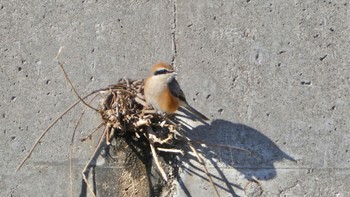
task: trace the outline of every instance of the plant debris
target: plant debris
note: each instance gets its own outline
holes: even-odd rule
[[[98,127],[105,126],[97,147],[100,147],[104,139],[107,145],[109,145],[114,136],[120,136],[126,134],[131,135],[131,139],[136,139],[145,138],[148,144],[150,152],[161,176],[165,182],[174,179],[176,175],[168,170],[166,165],[160,157],[158,153],[167,154],[179,154],[184,155],[186,151],[182,148],[189,148],[196,157],[198,161],[203,167],[213,188],[219,197],[217,189],[213,182],[211,177],[203,161],[192,144],[190,139],[185,136],[181,129],[181,125],[177,122],[173,116],[157,113],[146,104],[143,93],[144,80],[132,80],[124,78],[119,80],[118,83],[95,91],[83,97],[80,97],[66,73],[62,64],[58,59],[62,48],[61,47],[56,58],[68,82],[79,99],[74,103],[56,119],[48,127],[37,140],[28,154],[17,168],[18,171],[30,156],[36,146],[42,138],[58,120],[80,102],[83,102],[84,104],[100,114],[103,123]],[[91,193],[96,197],[95,189],[90,186],[88,182],[87,177],[94,156],[92,156],[90,160],[86,165],[83,171],[83,178]],[[85,101],[88,97],[93,96],[92,102],[99,94],[102,98],[97,109],[93,107]],[[71,146],[71,159],[72,157],[72,141]],[[94,155],[97,153],[97,148],[96,149]],[[72,172],[72,163],[70,168]],[[187,147],[183,146],[187,143]],[[73,139],[75,131],[72,138]],[[88,137],[92,135],[91,133]]]
[[[164,180],[167,181],[168,177],[159,161],[157,152],[164,152],[184,154],[183,150],[174,148],[173,146],[175,138],[174,135],[179,135],[180,125],[176,123],[166,116],[161,114],[153,113],[153,110],[147,110],[147,106],[143,96],[143,80],[135,80],[121,79],[118,84],[109,86],[109,90],[101,92],[101,93],[106,95],[101,102],[101,106],[99,112],[106,129],[106,143],[110,145],[110,139],[115,133],[122,134],[126,132],[131,132],[134,138],[139,138],[144,135],[148,140],[151,152],[155,162]]]

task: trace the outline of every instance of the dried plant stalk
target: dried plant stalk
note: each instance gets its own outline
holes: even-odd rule
[[[30,151],[17,168],[17,172],[27,160],[39,142],[55,123],[81,101],[87,106],[100,114],[102,122],[98,128],[104,125],[104,130],[98,143],[100,147],[104,138],[108,146],[111,140],[115,134],[121,135],[127,132],[136,138],[145,137],[149,144],[150,152],[163,179],[167,182],[169,177],[161,164],[157,150],[165,154],[179,154],[184,155],[182,148],[178,148],[174,145],[177,141],[185,144],[195,153],[199,163],[203,166],[205,172],[216,194],[219,196],[217,189],[211,178],[209,173],[203,161],[198,154],[189,139],[180,131],[181,125],[174,122],[173,119],[161,114],[156,113],[148,107],[145,101],[143,93],[143,80],[131,80],[124,78],[118,81],[118,83],[92,92],[86,96],[80,97],[73,85],[64,69],[63,64],[58,60],[61,49],[56,57],[67,81],[72,88],[79,99],[74,103],[56,119],[45,130],[37,140]],[[82,173],[83,179],[87,185],[90,192],[96,197],[95,191],[88,182],[86,174],[88,174],[92,160],[95,157],[98,147],[97,147],[94,154],[86,165]],[[101,100],[98,108],[92,107],[89,103],[85,102],[86,98],[99,94],[104,98]],[[71,144],[70,154],[72,154],[73,138]],[[92,135],[92,133],[82,139],[84,140]],[[72,166],[70,166],[70,177],[71,175]]]

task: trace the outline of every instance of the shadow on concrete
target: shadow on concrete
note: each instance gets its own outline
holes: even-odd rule
[[[236,184],[231,175],[229,178],[222,169],[227,168],[233,168],[240,172],[249,181],[273,179],[277,174],[275,166],[275,162],[285,160],[296,161],[285,153],[270,139],[261,132],[253,128],[243,124],[235,123],[224,120],[217,119],[210,124],[205,124],[192,128],[184,122],[180,121],[184,126],[182,131],[189,137],[200,154],[205,157],[207,166],[212,166],[216,171],[211,170],[211,176],[215,183],[217,188],[227,192],[234,196],[238,196],[234,190],[244,190],[243,186]],[[143,192],[144,196],[158,196],[160,191],[156,188],[161,188],[166,185],[162,180],[158,173],[154,171],[155,167],[151,157],[148,143],[139,141],[135,142],[130,136],[124,136],[127,140],[120,137],[115,138],[120,140],[117,147],[124,147],[123,150],[127,156],[126,161],[122,168],[135,173],[137,168],[145,168],[147,176],[148,189]],[[191,176],[195,176],[199,177],[203,180],[209,182],[208,178],[203,171],[203,167],[199,164],[197,158],[193,155],[187,154],[180,159],[180,167],[183,171]],[[179,184],[186,196],[192,196],[186,185],[187,183],[182,176],[176,176]],[[82,180],[82,188],[80,196],[87,196],[87,185]],[[101,152],[102,148],[96,155],[91,165],[95,165],[97,157]],[[101,194],[105,196],[110,192],[99,189]],[[183,148],[188,146],[185,144],[177,144]],[[169,158],[165,161],[168,163],[175,158]],[[92,186],[102,188],[101,184]],[[93,167],[92,169],[93,177],[95,176]],[[208,146],[200,146],[205,143]],[[140,166],[135,164],[140,162]],[[86,171],[86,176],[90,173]],[[110,179],[115,179],[115,176]],[[97,182],[94,179],[93,183]],[[107,182],[113,182],[112,180]]]
[[[217,119],[210,124],[203,125],[193,128],[185,129],[186,135],[193,141],[195,146],[207,160],[207,166],[213,166],[217,172],[216,176],[212,175],[214,182],[218,182],[214,180],[222,181],[227,185],[218,184],[215,186],[230,193],[234,196],[237,196],[233,188],[244,190],[240,186],[229,181],[222,170],[223,167],[232,167],[241,173],[248,180],[269,180],[274,178],[277,174],[274,163],[283,160],[287,160],[295,162],[293,158],[281,150],[279,148],[275,143],[261,132],[253,128],[243,124],[234,123],[224,120]],[[183,159],[186,165],[182,166],[186,173],[199,176],[206,180],[208,179],[205,174],[197,172],[199,171],[203,172],[198,163],[194,165],[197,160],[195,157],[186,155]],[[178,180],[184,192],[188,195],[190,195],[182,180]],[[207,148],[200,145],[201,143],[206,144]],[[191,167],[185,167],[187,165]]]

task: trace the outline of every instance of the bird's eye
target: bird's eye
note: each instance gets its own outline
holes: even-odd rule
[[[156,71],[155,70],[154,75],[157,75],[169,73],[173,72],[173,71],[165,69],[160,69]]]

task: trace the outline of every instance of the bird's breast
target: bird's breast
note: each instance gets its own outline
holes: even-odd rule
[[[178,108],[179,106],[179,99],[172,95],[172,94],[169,89],[170,88],[165,88],[161,93],[158,99],[159,106],[161,110],[162,111],[168,114],[174,113]]]
[[[148,78],[145,82],[145,87],[144,92],[147,103],[151,105],[155,110],[165,113],[169,114],[173,113],[178,109],[179,105],[179,99],[172,95],[172,94],[169,89],[168,85],[165,83],[159,83],[159,80],[157,80],[153,78]]]

